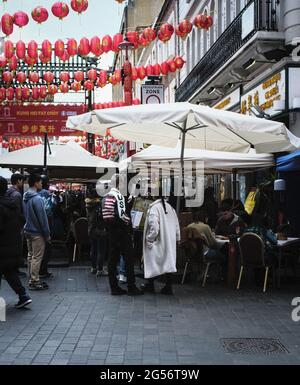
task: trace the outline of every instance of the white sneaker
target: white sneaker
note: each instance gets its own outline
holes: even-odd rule
[[[119,276],[119,282],[122,283],[127,283],[127,277],[125,275],[121,274]]]

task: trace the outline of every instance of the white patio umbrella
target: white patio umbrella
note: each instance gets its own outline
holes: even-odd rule
[[[300,147],[300,140],[289,131],[283,123],[257,118],[236,113],[188,103],[172,103],[168,104],[141,105],[93,111],[82,115],[69,117],[67,123],[67,127],[96,134],[105,135],[108,128],[114,137],[124,140],[154,144],[169,147],[176,147],[179,138],[182,144],[180,158],[182,169],[184,160],[184,149],[188,148],[248,153],[252,147],[259,153],[272,153],[293,150]]]

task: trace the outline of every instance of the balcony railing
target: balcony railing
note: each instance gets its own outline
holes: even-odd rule
[[[208,51],[193,69],[177,90],[175,96],[177,102],[187,101],[197,90],[205,82],[233,56],[243,45],[253,37],[257,31],[277,31],[277,0],[252,0],[247,5],[222,34]],[[254,12],[253,29],[250,22],[250,31],[246,36],[245,27],[247,31],[246,23],[249,23],[249,16],[254,8]]]

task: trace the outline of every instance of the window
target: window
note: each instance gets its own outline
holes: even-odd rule
[[[189,74],[191,70],[190,55],[190,50],[191,52],[190,45],[190,38],[188,37],[186,50],[187,66],[187,73]]]
[[[196,34],[195,29],[193,29],[192,36],[192,43],[191,56],[192,54],[191,61],[191,68],[193,68],[196,64]]]
[[[216,26],[215,23],[214,23],[210,30],[210,46],[212,46],[216,38],[216,33],[215,35],[216,30]],[[215,0],[213,0],[211,1],[210,10],[210,16],[214,18],[215,14]]]

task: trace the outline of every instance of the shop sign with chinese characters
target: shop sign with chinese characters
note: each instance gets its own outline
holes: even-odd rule
[[[251,107],[257,105],[268,114],[272,117],[280,112],[276,108],[276,101],[285,101],[286,93],[285,70],[276,73],[261,84],[250,91],[241,97],[241,113],[246,115],[247,114],[251,115]]]
[[[85,105],[34,105],[22,106],[13,105],[11,106],[0,106],[0,135],[4,136],[17,135],[32,135],[36,136],[45,134],[46,132],[50,135],[59,136],[75,135],[79,132],[66,128],[66,122],[68,117],[86,112],[86,108]]]

